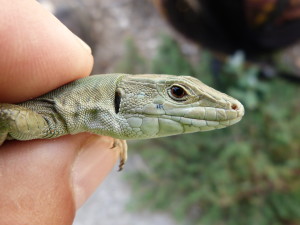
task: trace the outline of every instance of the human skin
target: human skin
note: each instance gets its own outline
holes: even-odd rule
[[[119,153],[118,149],[111,149],[113,142],[112,138],[83,133],[78,135],[68,135],[53,140],[13,141],[6,141],[0,149],[0,225],[22,225],[26,224],[35,225],[67,225],[72,224],[76,210],[80,207],[112,169],[118,158]],[[90,48],[73,34],[52,15],[40,6],[35,0],[16,0],[12,1],[0,0],[0,47],[1,51],[0,58],[0,102],[15,103],[39,96],[73,80],[89,75],[93,64],[93,59]]]

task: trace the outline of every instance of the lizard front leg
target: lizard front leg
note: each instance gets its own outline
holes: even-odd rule
[[[14,139],[21,140],[29,140],[33,139],[44,138],[49,132],[49,127],[47,121],[43,117],[43,116],[31,110],[24,107],[18,105],[8,104],[0,104],[0,145],[6,140]]]
[[[127,160],[127,152],[128,148],[126,140],[116,139],[114,139],[114,143],[112,147],[112,149],[113,149],[117,147],[119,148],[120,152],[120,157],[119,170],[117,171],[122,171],[125,164]]]

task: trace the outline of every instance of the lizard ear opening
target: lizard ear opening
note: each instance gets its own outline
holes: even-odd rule
[[[115,113],[118,114],[119,112],[121,100],[121,95],[120,91],[117,90],[115,93],[114,104],[115,109]]]

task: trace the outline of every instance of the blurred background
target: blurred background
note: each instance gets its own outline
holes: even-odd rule
[[[209,85],[229,94],[240,100],[245,106],[246,114],[241,122],[234,126],[221,130],[149,140],[129,142],[129,159],[123,173],[113,172],[77,214],[74,225],[213,225],[300,225],[300,103],[299,99],[300,93],[300,0],[120,0],[116,1],[104,0],[50,0],[40,2],[51,11],[68,27],[92,47],[95,62],[94,73],[158,73],[195,76]]]

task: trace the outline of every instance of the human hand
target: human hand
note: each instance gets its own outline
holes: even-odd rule
[[[114,140],[109,137],[103,137],[85,133],[77,135],[69,135],[50,140],[37,140],[21,142],[17,141],[6,142],[0,149],[0,225],[17,225],[21,224],[40,225],[68,225],[72,223],[76,211],[91,194],[113,167],[118,157],[119,152],[111,149]],[[43,94],[73,80],[89,75],[93,63],[93,59],[89,48],[35,1],[29,0],[20,0],[14,1],[0,0],[1,5],[0,10],[0,102],[11,103],[20,102]]]

